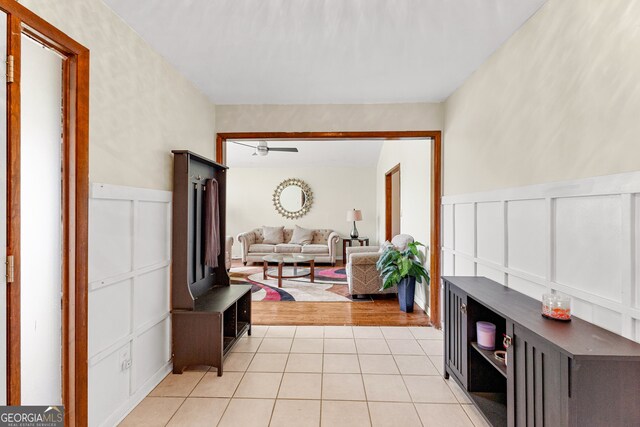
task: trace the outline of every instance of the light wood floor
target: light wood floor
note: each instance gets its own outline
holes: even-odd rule
[[[416,305],[413,313],[405,313],[400,311],[398,302],[396,298],[383,297],[372,302],[275,302],[271,301],[261,302],[252,302],[252,323],[259,325],[327,325],[367,326],[425,326],[430,324],[428,315]],[[242,266],[241,262],[234,260],[233,265]]]

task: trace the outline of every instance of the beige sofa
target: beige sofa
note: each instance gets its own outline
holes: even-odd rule
[[[380,291],[382,284],[381,276],[376,268],[376,264],[381,255],[380,246],[364,246],[362,247],[347,247],[347,252],[346,257],[347,261],[346,268],[349,293],[353,296],[388,293],[397,293],[397,288],[396,286]],[[401,250],[405,250],[408,244],[414,241],[411,235],[398,234],[391,241],[392,244]]]
[[[322,263],[330,263],[334,265],[336,261],[336,252],[337,244],[340,238],[338,234],[332,230],[326,229],[318,229],[314,230],[312,243],[307,245],[289,244],[293,233],[293,229],[284,229],[284,243],[278,244],[263,244],[263,233],[262,228],[258,228],[238,235],[237,239],[241,246],[242,252],[242,260],[245,265],[249,262],[262,262],[262,258],[266,255],[277,253],[287,253],[285,254],[297,253],[315,255],[315,262]]]

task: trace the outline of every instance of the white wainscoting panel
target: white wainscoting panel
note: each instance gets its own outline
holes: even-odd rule
[[[89,426],[114,426],[153,389],[171,369],[170,294],[171,192],[93,183],[91,187],[89,218]]]
[[[501,264],[504,259],[504,203],[496,202],[477,203],[477,257],[493,263]]]
[[[498,269],[482,264],[478,263],[476,266],[476,276],[483,276],[495,281],[501,284],[505,285],[505,274]]]
[[[443,216],[442,220],[443,226],[444,240],[443,245],[446,247],[454,247],[454,240],[453,242],[454,234],[454,225],[453,205],[444,205],[443,208]]]
[[[455,206],[454,213],[454,240],[457,250],[468,255],[475,255],[475,244],[474,240],[475,222],[475,206],[471,202],[466,204],[459,204]]]
[[[108,286],[99,287],[89,292],[89,311],[91,319],[105,319],[110,321],[90,321],[89,344],[89,354],[94,355],[106,350],[115,343],[127,339],[131,332],[131,328],[132,302],[131,297],[133,284],[133,280],[130,278],[112,284]]]
[[[468,258],[464,256],[456,256],[454,264],[456,273],[457,275],[466,276],[472,276],[476,275],[475,269],[475,265],[472,259]]]
[[[507,209],[507,264],[510,268],[532,274],[543,279],[546,270],[547,248],[545,244],[545,200],[531,200],[507,201]]]
[[[591,196],[559,199],[555,201],[555,246],[556,258],[555,281],[566,286],[588,292],[620,303],[622,298],[621,289],[621,273],[622,261],[620,252],[621,246],[621,205],[619,196]],[[597,248],[608,248],[601,251]]]
[[[443,275],[474,275],[484,276],[538,299],[546,292],[557,291],[571,295],[574,315],[640,343],[640,172],[629,173],[447,197],[443,197]]]
[[[89,233],[90,237],[89,272],[89,282],[95,282],[100,280],[125,274],[132,270],[133,228],[133,203],[127,200],[97,199],[91,197],[90,202],[90,212]]]

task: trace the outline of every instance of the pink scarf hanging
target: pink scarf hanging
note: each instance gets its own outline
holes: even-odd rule
[[[219,228],[218,182],[214,179],[208,179],[205,184],[205,190],[204,201],[205,205],[204,214],[204,228],[205,234],[204,238],[205,250],[204,257],[205,265],[215,268],[218,268],[218,258],[221,252],[221,240]]]

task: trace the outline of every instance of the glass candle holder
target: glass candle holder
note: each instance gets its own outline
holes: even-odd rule
[[[571,321],[571,298],[564,295],[547,293],[542,296],[542,316],[555,320],[566,321]]]

